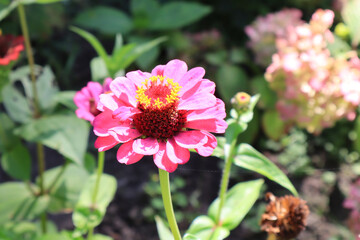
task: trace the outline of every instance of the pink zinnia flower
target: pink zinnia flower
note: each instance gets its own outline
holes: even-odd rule
[[[79,118],[84,119],[88,121],[92,124],[93,121],[96,115],[97,115],[101,112],[97,109],[97,106],[99,102],[99,98],[100,94],[110,91],[109,86],[112,80],[111,78],[106,78],[104,81],[103,87],[100,83],[96,82],[88,82],[87,86],[82,88],[81,90],[76,93],[74,97],[74,101],[76,105],[78,108],[75,113]]]
[[[12,61],[13,61],[17,60],[20,54],[20,52],[24,50],[24,40],[22,36],[14,37],[16,36],[10,35],[2,35],[0,31],[0,65],[7,65]]]
[[[94,132],[98,137],[94,146],[101,151],[105,151],[122,142],[117,153],[117,159],[120,163],[131,164],[137,162],[145,155],[153,155],[154,162],[158,168],[171,172],[175,171],[179,164],[185,164],[190,158],[189,149],[195,149],[201,156],[210,156],[217,144],[216,138],[208,132],[224,133],[227,125],[224,119],[226,114],[223,102],[214,96],[215,84],[211,81],[203,78],[205,70],[200,67],[189,70],[185,62],[178,60],[173,60],[165,65],[160,65],[154,68],[151,73],[136,71],[128,72],[125,77],[118,77],[110,85],[111,93],[101,94],[98,109],[102,111],[94,120]]]

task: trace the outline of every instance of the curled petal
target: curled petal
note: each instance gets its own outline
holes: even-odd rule
[[[138,109],[133,107],[122,106],[118,108],[113,112],[113,118],[116,118],[121,121],[125,121],[132,117],[133,115],[137,113],[141,113],[142,112]]]
[[[129,128],[130,127],[124,126],[116,126],[118,127],[113,127],[113,128],[109,130],[109,134],[113,136],[117,141],[122,143],[125,142],[126,142],[141,136],[141,133],[138,132],[138,130]]]
[[[197,148],[203,145],[207,142],[207,135],[200,131],[195,130],[193,131],[186,131],[180,132],[174,136],[174,139],[177,144],[181,147],[190,149],[193,148]]]
[[[104,111],[104,107],[105,107],[113,111],[117,109],[119,106],[119,102],[114,98],[114,94],[112,93],[104,93],[106,94],[101,94],[99,97],[99,102],[97,106],[97,109],[101,111]]]
[[[100,136],[109,136],[109,129],[119,126],[119,120],[115,119],[112,118],[112,111],[107,109],[105,109],[105,111],[101,113],[96,116],[93,122],[94,130],[95,135]]]
[[[118,77],[112,81],[110,85],[110,88],[117,98],[124,103],[127,103],[135,107],[137,102],[136,97],[135,99],[136,93],[136,87],[135,83],[124,77]]]
[[[165,65],[164,72],[164,76],[169,77],[167,78],[173,79],[177,82],[181,80],[183,76],[187,73],[187,68],[188,70],[186,63],[180,60],[179,60],[176,59],[169,62]]]
[[[181,147],[177,144],[173,138],[169,138],[166,144],[166,152],[169,159],[174,163],[180,164],[184,164],[189,161],[190,157],[190,153],[188,149]]]
[[[173,163],[168,157],[166,153],[166,143],[162,142],[159,142],[159,150],[154,156],[154,162],[158,168],[159,168],[171,173],[171,172],[175,171],[178,165],[177,163]]]
[[[117,159],[119,162],[127,165],[135,163],[139,161],[143,156],[142,154],[139,154],[133,151],[133,141],[128,141],[130,142],[123,143],[119,148],[117,152]]]
[[[157,153],[159,149],[159,145],[157,140],[153,138],[146,138],[144,139],[138,139],[134,140],[133,144],[133,148],[136,153],[146,155],[153,155]]]
[[[204,132],[207,136],[207,142],[203,145],[197,148],[195,148],[199,155],[206,157],[210,156],[213,152],[217,145],[217,140],[215,136],[209,133],[205,132]]]
[[[95,146],[96,149],[97,147],[99,152],[105,151],[112,148],[113,147],[117,144],[119,143],[119,142],[115,140],[112,136],[107,136],[105,137],[98,137],[95,142],[94,146]]]

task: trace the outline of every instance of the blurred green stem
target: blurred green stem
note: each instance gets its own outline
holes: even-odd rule
[[[60,170],[59,172],[54,179],[47,190],[47,193],[51,193],[54,188],[59,180],[60,180],[61,177],[65,171],[68,164],[68,160],[65,159],[65,161],[63,165],[62,165]]]
[[[105,156],[105,152],[98,152],[98,164],[96,180],[94,189],[92,197],[92,207],[95,208],[96,204],[99,187],[101,178],[103,172]],[[87,237],[87,239],[90,240],[92,239],[93,235],[94,228],[90,228]]]
[[[36,86],[36,80],[34,70],[35,66],[32,51],[27,24],[26,16],[23,4],[20,1],[17,8],[20,20],[20,23],[25,43],[26,52],[29,66],[30,70],[30,74],[32,83],[33,103],[34,112],[33,113],[33,118],[35,119],[40,117],[40,111]],[[44,148],[41,143],[37,143],[37,155],[39,174],[39,180],[40,196],[45,194],[44,187],[44,177],[43,177],[45,169]],[[42,232],[46,234],[47,228],[47,216],[45,211],[41,216],[41,222]]]
[[[36,85],[36,81],[34,69],[35,67],[34,61],[31,44],[30,41],[25,12],[23,4],[20,2],[18,5],[18,10],[20,21],[22,31],[25,43],[26,52],[30,70],[30,75],[32,83],[33,102],[34,114],[34,118],[39,118],[40,116],[39,104],[38,99],[38,95]]]
[[[173,208],[170,189],[169,174],[168,172],[161,169],[159,169],[159,175],[161,191],[165,210],[168,222],[173,235],[175,240],[181,240],[181,237],[179,229],[176,220]]]

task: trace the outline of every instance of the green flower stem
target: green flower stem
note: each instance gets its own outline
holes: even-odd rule
[[[222,178],[220,188],[219,197],[220,201],[218,210],[216,218],[216,222],[218,226],[221,226],[221,215],[222,209],[224,205],[226,196],[226,192],[228,187],[229,180],[231,169],[234,152],[237,140],[237,136],[235,136],[231,143],[228,156],[226,157],[225,162],[225,166],[223,170]]]
[[[68,160],[65,160],[64,164],[62,165],[60,170],[59,172],[56,176],[52,182],[49,186],[49,187],[46,192],[49,193],[51,193],[54,188],[59,180],[60,180],[61,177],[65,171],[67,166],[68,166]]]
[[[101,177],[103,172],[105,156],[105,152],[99,152],[98,155],[98,164],[96,180],[94,189],[92,197],[92,207],[95,207],[96,203],[97,196],[99,188]],[[88,232],[87,239],[90,240],[92,239],[93,235],[94,228],[90,228]]]
[[[29,33],[27,25],[26,16],[23,4],[20,1],[18,5],[18,10],[20,21],[22,31],[25,42],[25,44],[26,52],[30,69],[30,75],[32,83],[33,100],[34,114],[34,118],[40,118],[40,114],[38,96],[36,85],[36,81],[34,69],[35,67],[34,61],[31,44],[30,42]]]
[[[168,222],[173,235],[175,240],[181,240],[181,237],[179,229],[176,221],[171,198],[170,185],[169,178],[169,174],[168,172],[161,169],[159,169],[159,174],[161,191],[165,210]]]
[[[94,190],[92,197],[92,205],[94,205],[96,204],[96,200],[98,192],[100,181],[103,172],[105,156],[105,152],[99,152],[98,155],[98,162],[97,175]]]

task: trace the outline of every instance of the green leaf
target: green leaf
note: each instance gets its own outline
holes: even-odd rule
[[[228,125],[228,127],[225,133],[225,137],[226,141],[224,148],[224,152],[225,158],[227,158],[232,154],[234,153],[230,152],[230,151],[234,146],[234,145],[236,142],[238,135],[246,129],[246,125],[245,127],[244,124],[240,124],[236,121],[233,119],[231,119],[227,121]]]
[[[105,34],[114,34],[120,33],[125,34],[129,32],[132,28],[132,23],[130,18],[123,12],[117,9],[109,7],[101,6],[97,6],[80,12],[75,19],[74,23],[83,27],[95,30]]]
[[[355,149],[359,154],[360,152],[360,117],[358,116],[355,121],[355,127],[354,131],[356,132],[356,136],[357,136],[353,143]]]
[[[26,99],[12,84],[8,84],[2,89],[2,93],[4,106],[11,119],[12,119],[17,122],[24,123],[26,123],[32,120],[32,112],[29,103]]]
[[[86,31],[76,27],[72,26],[71,25],[70,30],[71,30],[79,35],[89,42],[103,60],[108,68],[109,62],[109,57],[106,51],[102,45],[96,37],[92,34]]]
[[[230,51],[230,61],[233,63],[238,63],[236,64],[243,63],[247,62],[249,58],[248,56],[245,48],[235,48]]]
[[[183,240],[201,240],[201,239],[191,234],[185,234],[183,238]]]
[[[65,167],[56,167],[46,171],[45,170],[44,177],[45,188],[50,190],[50,199],[48,212],[57,213],[63,211],[72,211],[75,207],[80,195],[80,193],[84,187],[90,176],[90,173],[84,167],[73,164],[69,164]],[[54,181],[58,176],[61,171],[63,171],[58,180],[54,185]],[[37,178],[37,183],[39,180]]]
[[[218,89],[222,97],[225,102],[229,103],[232,97],[238,92],[244,92],[248,91],[248,85],[246,73],[240,68],[234,65],[224,64],[223,67],[222,65],[216,75],[216,80]]]
[[[140,56],[146,52],[150,50],[159,44],[167,40],[167,37],[159,37],[149,42],[139,45],[138,45],[128,54],[124,56],[122,61],[120,63],[119,61],[118,69],[124,69],[127,67]]]
[[[133,18],[134,26],[134,28],[139,29],[146,29],[150,24],[154,15],[154,13],[158,12],[160,7],[159,3],[155,0],[133,0],[130,2],[130,6]]]
[[[336,57],[346,57],[348,53],[348,52],[352,50],[350,45],[339,37],[335,35],[333,35],[334,39],[332,42],[327,42],[327,47],[329,50],[331,54],[331,56]]]
[[[237,153],[234,159],[234,164],[240,167],[250,170],[254,171],[265,176],[271,180],[276,182],[287,189],[291,192],[296,196],[298,195],[297,191],[285,174],[273,163],[267,158],[256,150],[251,146],[247,144],[240,144],[237,149]]]
[[[90,239],[95,240],[113,240],[113,238],[100,234],[96,234]]]
[[[12,147],[20,143],[20,139],[12,133],[15,127],[15,125],[8,116],[4,113],[0,113],[0,152],[6,151],[7,150],[11,150]]]
[[[353,0],[351,1],[347,1],[344,6],[341,13],[343,19],[345,23],[348,27],[350,31],[350,35],[352,40],[352,45],[356,47],[359,43],[360,39],[360,17],[359,13],[360,9],[360,1]]]
[[[160,216],[155,216],[155,218],[157,230],[160,240],[173,240],[174,238],[170,230],[166,225]]]
[[[95,57],[90,61],[90,65],[91,75],[92,81],[102,82],[105,78],[110,76],[110,74],[108,68],[108,67],[104,61],[101,57]],[[110,61],[111,63],[114,61]]]
[[[211,7],[199,3],[191,2],[184,2],[178,1],[180,2],[171,2],[166,4],[161,7],[159,11],[152,15],[153,19],[149,27],[150,29],[157,30],[163,30],[176,29],[185,26],[194,22],[202,18],[211,12]]]
[[[203,216],[198,216],[191,224],[186,234],[187,235],[193,236],[199,239],[204,240],[218,240],[225,239],[230,234],[229,230],[223,227],[216,226],[216,224],[214,220],[207,216],[201,215]]]
[[[9,182],[0,185],[0,225],[4,224],[10,220],[18,221],[23,220],[31,220],[38,216],[45,211],[48,205],[49,201],[49,196],[34,197],[25,184],[26,183],[14,182]],[[32,189],[33,188],[37,187],[32,185]]]
[[[276,141],[280,139],[280,137],[284,135],[285,131],[285,125],[279,114],[276,110],[268,110],[263,114],[262,119],[262,126],[266,135],[270,138]]]
[[[11,3],[6,7],[0,10],[0,21],[1,21],[9,15],[13,9],[15,9],[18,5],[18,1],[11,1]]]
[[[1,165],[5,172],[7,173],[12,177],[16,179],[23,180],[23,181],[30,180],[31,168],[31,159],[30,154],[27,148],[25,148],[21,142],[18,142],[18,144],[14,146],[10,149],[4,152],[1,159]]]
[[[209,63],[214,65],[219,66],[223,65],[226,61],[228,57],[228,52],[225,50],[218,50],[220,51],[212,52],[205,54],[205,58]]]
[[[220,221],[225,228],[231,230],[238,226],[243,219],[251,208],[259,196],[262,186],[264,182],[262,179],[238,183],[229,190],[226,195],[226,199],[223,207],[221,213]],[[220,201],[218,197],[210,206],[208,212],[208,216],[214,221],[215,221],[218,211]]]
[[[275,106],[277,99],[276,93],[271,89],[270,90],[269,84],[265,79],[263,75],[255,77],[250,81],[252,86],[253,92],[256,92],[260,94],[259,106],[263,108],[268,109],[275,108]]]
[[[63,155],[80,165],[82,165],[88,141],[89,127],[87,123],[73,115],[53,115],[48,117],[44,117],[32,121],[16,129],[15,133],[28,141],[35,142],[40,142],[47,146],[56,150]]]
[[[76,91],[59,91],[61,92],[57,92],[53,99],[55,103],[61,104],[69,108],[70,109],[75,111],[77,108],[73,100],[76,93]]]
[[[79,199],[72,217],[74,225],[81,231],[85,232],[91,228],[95,227],[100,224],[105,214],[107,208],[109,204],[112,200],[115,194],[117,186],[117,182],[114,177],[103,173],[100,180],[95,207],[92,203],[92,198],[95,186],[96,179],[96,175],[92,175],[84,187]]]
[[[223,137],[217,137],[217,145],[212,154],[212,156],[215,156],[219,158],[224,158],[224,148],[226,141],[227,140]]]
[[[160,49],[159,45],[157,45],[155,46],[146,52],[144,53],[136,59],[136,63],[143,69],[146,69],[153,66],[150,66],[155,63],[160,53]],[[145,37],[141,37],[135,36],[137,37],[132,37],[130,38],[130,42],[138,44],[144,44],[151,41],[151,38]]]
[[[55,77],[49,66],[47,66],[43,68],[41,73],[39,77],[37,78],[36,83],[39,104],[41,109],[48,112],[55,106],[54,96],[59,92],[55,79]],[[28,96],[31,97],[33,96]]]

